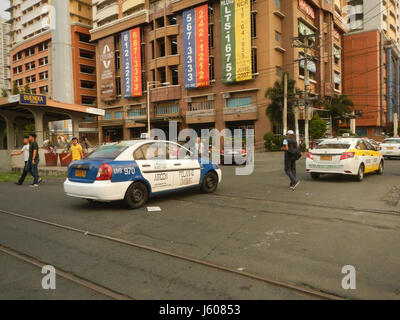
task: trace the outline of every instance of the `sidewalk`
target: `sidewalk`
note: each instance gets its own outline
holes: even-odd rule
[[[66,175],[67,173],[67,167],[60,167],[62,166],[53,167],[39,166],[38,171],[40,176],[55,176]],[[12,168],[12,172],[22,173],[23,169],[23,166],[17,166]]]

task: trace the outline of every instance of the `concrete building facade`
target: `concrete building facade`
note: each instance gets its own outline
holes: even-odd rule
[[[0,95],[4,89],[9,95],[11,89],[10,80],[10,59],[9,55],[11,43],[10,42],[10,38],[9,34],[10,30],[10,26],[4,18],[0,18],[0,91],[1,89]]]
[[[192,128],[199,132],[203,129],[254,129],[256,144],[262,146],[264,134],[269,131],[279,132],[280,128],[273,126],[266,115],[267,102],[265,91],[279,80],[283,72],[287,71],[301,90],[304,86],[304,66],[301,62],[301,49],[292,47],[293,38],[297,37],[302,41],[308,41],[303,36],[311,33],[315,34],[315,49],[309,54],[317,58],[308,64],[311,81],[310,92],[319,98],[342,92],[342,45],[345,28],[341,14],[344,1],[309,0],[252,0],[235,3],[238,7],[249,4],[250,8],[248,25],[252,27],[249,33],[249,47],[241,47],[251,60],[250,75],[245,81],[227,82],[225,76],[230,66],[223,63],[226,35],[220,21],[225,15],[226,6],[234,1],[168,0],[151,1],[145,0],[102,0],[93,1],[93,26],[91,38],[96,44],[98,107],[106,110],[105,116],[99,121],[100,140],[105,141],[136,138],[147,129],[147,81],[158,84],[150,87],[150,115],[152,128],[160,128],[168,132],[168,120],[176,120],[181,128]],[[208,85],[192,88],[187,86],[188,78],[187,62],[188,50],[184,37],[188,35],[188,14],[203,5],[207,6],[208,28]],[[131,97],[124,95],[125,87],[122,33],[140,27],[141,69],[140,81],[142,92],[137,96]],[[103,97],[101,93],[104,88],[101,83],[105,44],[114,46],[115,78],[115,95]],[[236,48],[242,45],[236,41]],[[199,46],[196,50],[204,50]]]
[[[399,112],[400,94],[400,57],[399,42],[400,38],[399,1],[395,0],[383,1],[376,0],[372,1],[353,0],[347,2],[353,9],[349,11],[348,20],[350,31],[344,38],[344,92],[354,101],[356,113],[361,116],[355,120],[356,131],[359,135],[373,137],[392,132],[394,119]]]

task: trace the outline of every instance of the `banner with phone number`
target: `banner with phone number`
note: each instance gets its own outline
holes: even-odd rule
[[[229,83],[248,80],[252,78],[251,36],[251,11],[250,0],[221,0],[221,29],[223,77],[223,83]]]
[[[141,44],[140,27],[127,31],[126,31],[121,34],[122,44],[122,59],[123,67],[122,65],[123,77],[123,85],[124,97],[127,98],[142,96],[142,89],[141,72],[142,74],[141,65]]]
[[[183,34],[184,54],[184,69],[185,89],[209,86],[210,85],[209,76],[209,50],[208,27],[208,5],[203,5],[198,7],[184,11],[183,14],[183,24],[184,30]]]

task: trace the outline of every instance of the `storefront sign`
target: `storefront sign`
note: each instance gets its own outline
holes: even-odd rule
[[[110,37],[103,39],[99,41],[99,51],[98,55],[100,70],[100,96],[103,101],[110,101],[116,99],[115,73],[115,56],[114,37],[110,36]]]
[[[20,104],[29,105],[40,105],[44,106],[47,105],[47,96],[43,95],[29,94],[20,94],[19,96],[19,100]]]
[[[209,50],[208,27],[208,5],[203,5],[183,12],[183,25],[184,31],[183,35],[184,55],[184,71],[185,87],[186,89],[209,86],[210,83],[209,78]]]
[[[252,79],[251,35],[251,19],[250,0],[221,0],[221,10],[222,58],[223,80],[224,83],[230,83]]]
[[[300,10],[308,16],[313,19],[315,19],[315,11],[312,6],[308,4],[305,0],[298,0],[298,6]]]
[[[123,32],[121,35],[122,43],[122,59],[123,67],[122,65],[123,75],[123,85],[124,97],[127,98],[142,96],[142,79],[141,56],[141,39],[140,28],[138,27],[131,30]]]

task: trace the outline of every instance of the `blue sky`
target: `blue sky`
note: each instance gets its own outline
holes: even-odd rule
[[[4,10],[7,9],[10,5],[9,0],[1,0],[0,3],[0,16],[3,18],[8,19],[10,18],[9,13]]]

